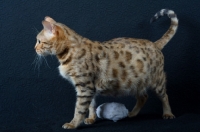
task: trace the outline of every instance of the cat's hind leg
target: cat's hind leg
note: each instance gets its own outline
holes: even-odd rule
[[[162,103],[163,109],[163,118],[166,119],[172,119],[176,117],[172,114],[171,109],[169,102],[167,93],[166,92],[166,86],[165,75],[163,74],[165,76],[157,81],[158,82],[157,86],[154,90],[158,96]]]
[[[168,98],[168,95],[166,94],[166,90],[164,85],[161,89],[160,87],[160,90],[157,90],[156,93],[160,99],[162,103],[163,109],[163,118],[166,119],[172,119],[176,117],[172,114],[171,109]]]
[[[148,96],[145,92],[145,94],[139,95],[136,96],[137,101],[136,104],[131,112],[129,112],[128,117],[133,117],[137,115],[146,102],[147,98],[148,100]]]

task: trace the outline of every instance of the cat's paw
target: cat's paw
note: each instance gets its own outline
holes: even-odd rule
[[[65,123],[62,127],[62,128],[67,129],[75,129],[76,127],[71,123]]]
[[[134,117],[138,114],[134,112],[129,112],[128,115],[129,118]]]
[[[85,124],[89,125],[94,123],[95,121],[95,119],[90,118],[86,118],[84,121]]]
[[[164,114],[163,117],[163,119],[174,119],[176,117],[172,114]]]

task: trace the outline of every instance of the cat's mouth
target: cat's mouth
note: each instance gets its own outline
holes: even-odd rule
[[[36,50],[37,55],[42,56],[43,56],[43,52],[39,50]]]
[[[44,53],[40,54],[36,53],[40,56],[41,56],[45,57],[49,55],[50,54]]]
[[[40,56],[46,56],[50,54],[50,53],[44,51],[38,50],[36,50],[36,53]]]

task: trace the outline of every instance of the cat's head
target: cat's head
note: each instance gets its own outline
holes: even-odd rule
[[[51,18],[49,17],[45,17],[45,20],[42,21],[43,29],[37,36],[36,38],[37,40],[35,47],[36,53],[41,56],[51,55],[55,55],[59,52],[59,48],[62,47],[61,44],[66,41],[66,38],[63,30],[61,25]]]

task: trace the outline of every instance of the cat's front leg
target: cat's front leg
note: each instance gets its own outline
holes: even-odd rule
[[[84,120],[84,123],[88,125],[91,124],[93,124],[95,122],[96,118],[96,111],[95,107],[96,105],[95,98],[93,98],[91,104],[90,102],[89,111],[89,117]]]
[[[74,129],[78,127],[83,121],[85,119],[85,115],[86,115],[89,109],[89,107],[91,103],[95,93],[95,90],[93,85],[91,81],[88,81],[84,83],[80,82],[75,84],[77,93],[77,97],[76,104],[75,108],[74,117],[70,123],[65,123],[63,126],[64,129]]]

